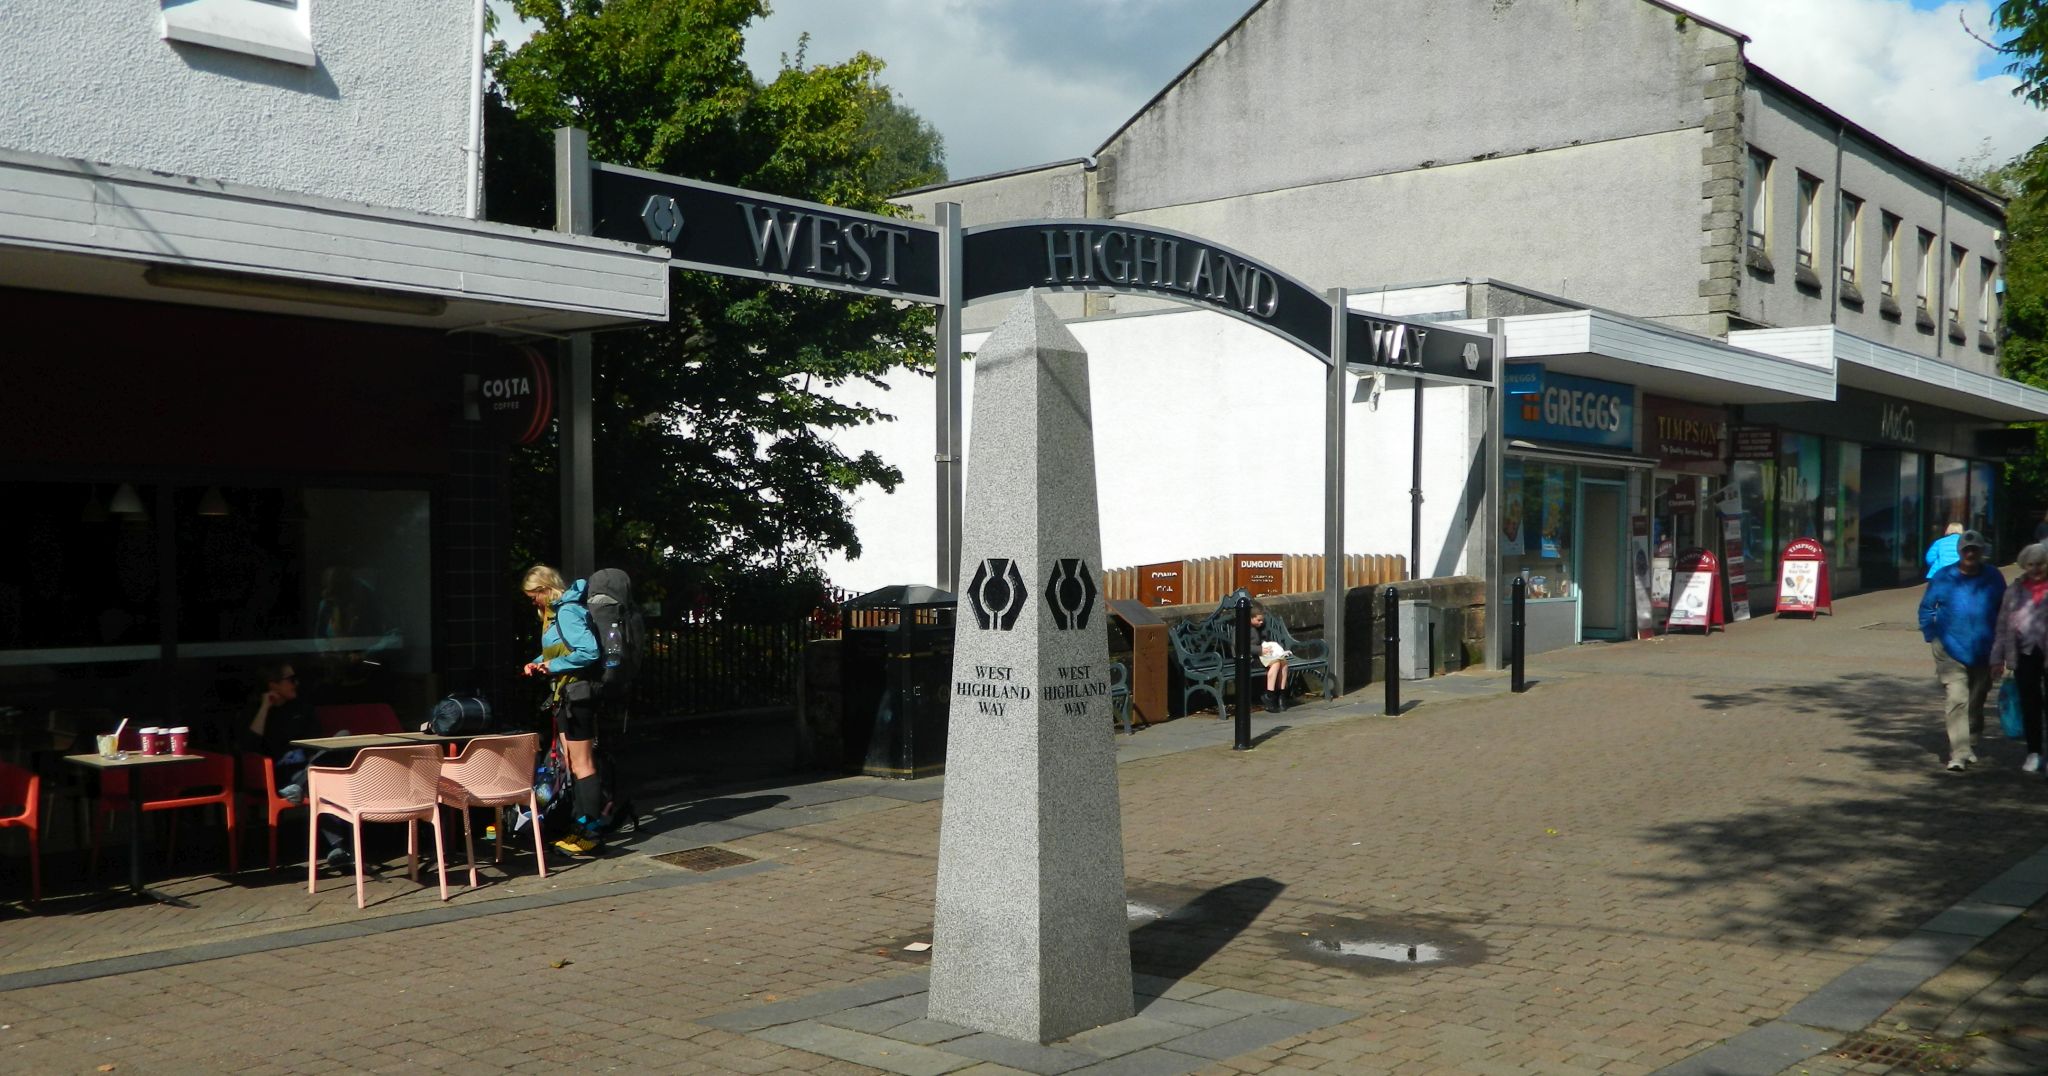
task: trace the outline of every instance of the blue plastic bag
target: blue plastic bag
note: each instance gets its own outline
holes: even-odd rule
[[[2024,739],[2023,717],[2016,680],[2009,678],[2005,678],[2000,688],[1998,701],[2000,719],[2005,736],[2009,739]]]

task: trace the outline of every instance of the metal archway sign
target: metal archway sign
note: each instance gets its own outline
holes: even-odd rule
[[[558,230],[668,249],[674,268],[882,296],[939,306],[937,353],[938,584],[957,590],[963,490],[962,399],[959,375],[961,313],[970,302],[1033,290],[1118,292],[1171,300],[1229,315],[1285,339],[1328,365],[1325,398],[1326,625],[1334,663],[1342,652],[1344,372],[1372,370],[1497,390],[1502,354],[1497,336],[1349,309],[1345,290],[1319,294],[1300,280],[1235,250],[1182,232],[1120,220],[1074,219],[1015,221],[963,228],[957,203],[939,203],[934,224],[847,210],[798,199],[590,161],[584,132],[562,128],[556,138]]]

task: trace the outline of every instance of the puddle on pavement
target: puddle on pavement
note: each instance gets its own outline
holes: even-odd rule
[[[1362,974],[1396,974],[1413,969],[1476,964],[1487,958],[1486,943],[1462,930],[1449,921],[1435,918],[1361,919],[1321,916],[1311,919],[1306,930],[1278,932],[1274,935],[1292,957],[1324,965],[1350,968]]]

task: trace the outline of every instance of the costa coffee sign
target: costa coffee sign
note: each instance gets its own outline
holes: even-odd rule
[[[529,444],[539,440],[554,412],[554,394],[550,365],[538,349],[522,345],[506,350],[488,362],[480,372],[467,375],[466,413],[512,443]]]
[[[1646,441],[1662,465],[1669,469],[1700,469],[1701,464],[1718,465],[1727,458],[1728,418],[1726,410],[1646,395],[1644,399],[1645,416],[1644,431]]]

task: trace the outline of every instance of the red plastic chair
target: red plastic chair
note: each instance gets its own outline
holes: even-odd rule
[[[268,867],[274,871],[278,865],[278,821],[283,812],[303,805],[293,803],[278,794],[274,760],[261,752],[243,752],[239,757],[242,792],[265,818],[268,831]]]
[[[31,771],[14,765],[0,763],[0,828],[21,828],[26,830],[31,870],[31,903],[39,902],[41,890],[40,867],[40,777]]]
[[[537,821],[540,812],[534,790],[535,761],[538,750],[538,734],[524,734],[481,737],[471,740],[458,757],[442,760],[438,790],[441,803],[460,809],[464,822],[465,848],[468,858],[471,889],[478,885],[469,807],[497,808],[525,804]],[[540,877],[547,877],[545,853],[538,821],[532,827]],[[493,862],[501,862],[508,832],[500,812],[497,846]]]
[[[325,736],[333,736],[345,729],[351,734],[382,734],[403,732],[396,712],[390,705],[381,703],[318,706],[314,708],[315,717]]]
[[[227,754],[194,750],[198,758],[188,762],[133,770],[134,787],[131,791],[131,773],[117,768],[100,774],[100,788],[92,823],[91,869],[97,875],[100,846],[108,815],[128,810],[130,796],[139,792],[142,813],[217,805],[223,807],[231,873],[239,872],[238,828],[236,814],[235,759]],[[139,740],[131,744],[132,732],[123,734],[124,750],[139,750]],[[175,855],[176,826],[171,831],[171,855]]]
[[[437,745],[367,748],[359,751],[348,767],[308,767],[308,893],[316,893],[319,852],[317,829],[319,816],[327,813],[344,819],[353,829],[356,891],[359,910],[365,906],[361,824],[368,822],[406,822],[408,826],[408,876],[418,882],[418,821],[433,822],[441,901],[448,900],[443,836],[438,795],[441,757]]]

